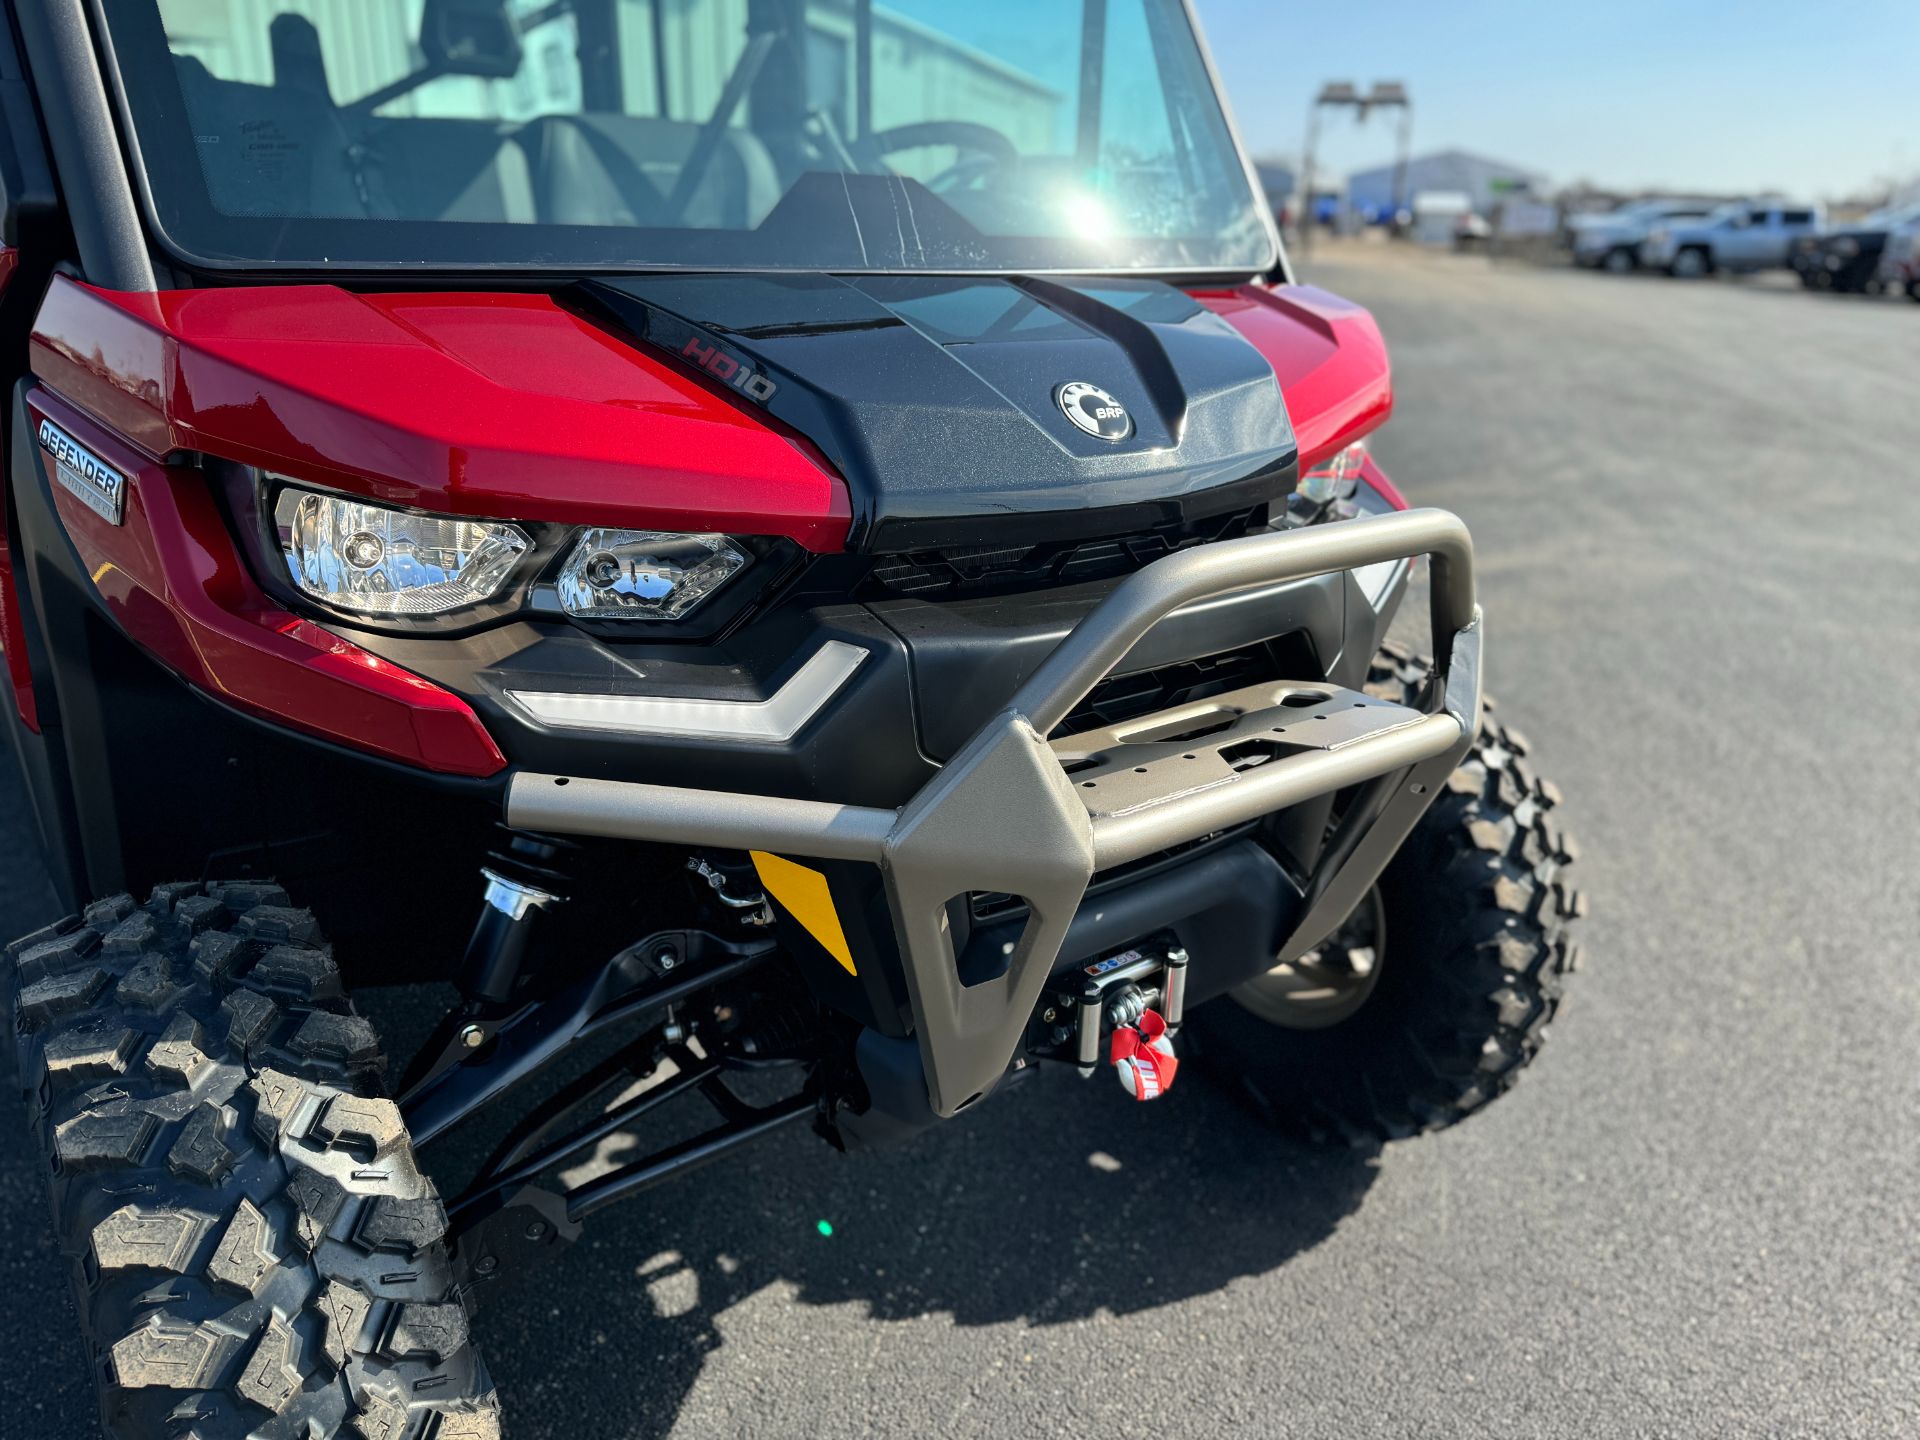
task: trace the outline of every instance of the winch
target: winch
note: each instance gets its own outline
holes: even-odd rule
[[[1175,946],[1160,952],[1138,947],[1086,964],[1079,970],[1079,993],[1074,999],[1072,1034],[1075,1059],[1081,1075],[1092,1076],[1102,1063],[1103,1036],[1107,1060],[1128,1092],[1141,1101],[1156,1098],[1171,1086],[1178,1066],[1172,1039],[1182,1023],[1189,956],[1185,949]]]

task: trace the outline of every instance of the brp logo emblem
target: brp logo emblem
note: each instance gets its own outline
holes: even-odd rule
[[[1126,408],[1109,393],[1087,382],[1063,383],[1055,392],[1056,401],[1069,420],[1082,431],[1097,438],[1113,441],[1123,440],[1133,433],[1133,422]]]

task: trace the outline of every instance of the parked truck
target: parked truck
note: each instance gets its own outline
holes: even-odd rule
[[[1877,291],[1892,287],[1906,288],[1912,295],[1912,278],[1907,268],[1913,257],[1913,241],[1920,232],[1920,203],[1879,210],[1851,224],[1821,231],[1796,243],[1789,261],[1804,286],[1811,289],[1845,292]]]
[[[1670,221],[1655,227],[1639,249],[1640,266],[1681,278],[1698,278],[1719,271],[1746,273],[1785,266],[1799,241],[1819,231],[1825,215],[1818,205],[1796,205],[1769,201],[1728,205],[1697,222]]]
[[[1714,208],[1709,201],[1667,198],[1633,202],[1603,214],[1576,216],[1571,223],[1573,259],[1576,265],[1621,274],[1636,270],[1640,264],[1640,247],[1654,228],[1665,224],[1691,222],[1705,218]]]

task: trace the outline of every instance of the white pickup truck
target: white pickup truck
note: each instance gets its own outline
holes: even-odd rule
[[[1606,213],[1576,216],[1570,223],[1573,262],[1583,267],[1604,269],[1612,273],[1627,273],[1639,267],[1638,250],[1653,228],[1664,224],[1690,222],[1705,218],[1713,210],[1713,202],[1672,198],[1635,201]]]
[[[1824,212],[1819,206],[1760,201],[1725,206],[1698,222],[1663,224],[1654,228],[1639,249],[1640,265],[1679,277],[1696,278],[1719,270],[1743,272],[1786,266],[1794,247],[1801,239],[1817,233],[1824,223]]]

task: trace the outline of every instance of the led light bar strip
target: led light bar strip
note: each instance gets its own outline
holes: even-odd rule
[[[651,696],[509,691],[509,698],[541,724],[564,728],[770,743],[789,742],[831,700],[869,655],[866,649],[834,639],[823,644],[770,698],[752,702]]]

